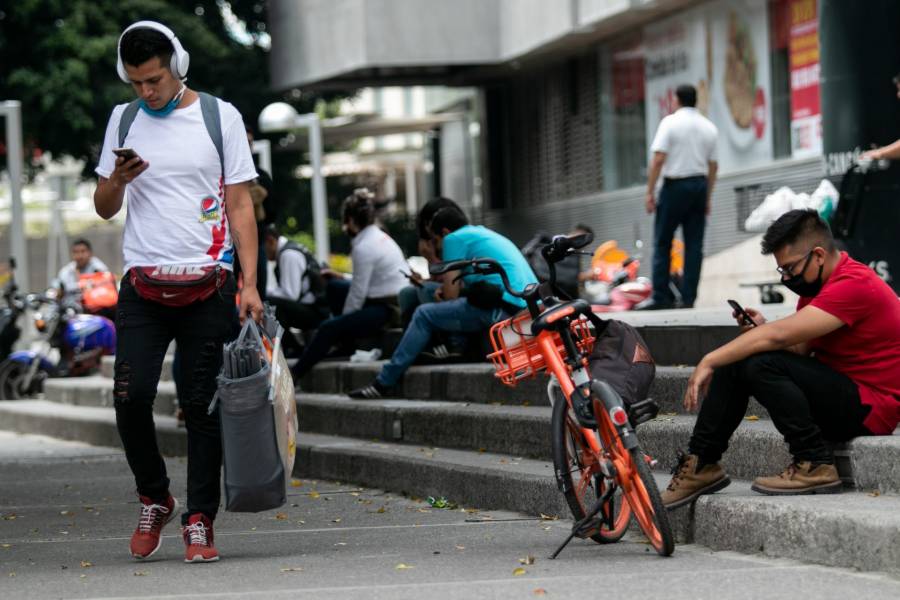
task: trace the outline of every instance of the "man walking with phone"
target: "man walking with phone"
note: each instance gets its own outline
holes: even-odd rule
[[[262,307],[256,287],[257,233],[248,185],[256,176],[241,116],[231,104],[185,87],[190,57],[170,28],[152,21],[139,21],[126,29],[118,41],[117,74],[131,86],[139,99],[113,108],[96,171],[100,178],[94,197],[96,212],[107,220],[121,211],[127,190],[128,210],[123,243],[125,270],[121,285],[116,322],[118,337],[115,367],[114,402],[118,429],[141,503],[140,520],[131,539],[130,552],[137,559],[147,558],[159,550],[162,528],[178,514],[180,505],[170,492],[166,468],[157,444],[152,408],[165,353],[173,339],[177,342],[181,357],[181,395],[188,436],[187,498],[182,523],[186,562],[218,561],[212,526],[219,506],[222,453],[217,411],[207,415],[222,360],[222,346],[234,333],[236,283],[232,274],[235,250],[244,266],[244,286],[240,294],[240,317],[261,318]]]

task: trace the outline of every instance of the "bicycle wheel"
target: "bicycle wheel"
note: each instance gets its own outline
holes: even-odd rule
[[[604,492],[605,488],[602,475],[599,470],[598,457],[587,444],[567,402],[558,394],[553,404],[552,421],[552,439],[554,467],[558,481],[561,485],[566,501],[575,520],[581,520]],[[605,524],[590,538],[598,543],[611,543],[619,541],[627,530],[630,523],[631,512],[619,488],[602,509],[604,515],[612,515],[613,528]]]
[[[674,538],[668,518],[668,514],[662,503],[659,491],[643,452],[639,446],[629,451],[625,457],[630,463],[628,473],[619,473],[620,478],[628,478],[628,481],[620,481],[627,501],[636,520],[653,547],[662,556],[670,556],[674,550]]]

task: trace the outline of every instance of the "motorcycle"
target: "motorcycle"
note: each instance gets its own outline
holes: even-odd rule
[[[40,336],[31,349],[12,352],[0,365],[0,400],[11,400],[32,397],[42,392],[44,381],[49,378],[87,375],[96,371],[99,367],[103,356],[115,354],[116,336],[114,323],[101,315],[81,314],[77,305],[60,296],[53,289],[44,294],[28,294],[22,301],[23,306],[33,311],[33,323]]]
[[[16,266],[15,259],[10,257],[9,262],[8,273],[4,274],[6,278],[3,288],[2,296],[5,304],[0,309],[0,356],[5,357],[9,356],[12,352],[14,345],[19,339],[21,331],[18,325],[18,320],[25,308],[23,301],[19,295],[14,273]]]
[[[591,277],[584,282],[585,298],[591,302],[595,312],[615,312],[631,310],[639,303],[652,297],[652,283],[648,278],[638,276],[640,265],[640,255],[631,255],[619,246],[614,239],[600,245],[594,253],[591,262]],[[683,243],[679,240],[673,240],[670,260],[671,286],[676,299],[681,299],[679,285],[683,268]],[[637,241],[636,248],[642,248],[642,241]]]

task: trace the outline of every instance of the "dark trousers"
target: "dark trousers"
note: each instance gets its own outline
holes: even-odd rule
[[[729,439],[742,421],[751,395],[768,411],[775,426],[784,437],[796,461],[833,462],[833,453],[827,441],[842,442],[858,436],[871,434],[862,424],[871,407],[861,404],[857,386],[847,377],[829,368],[814,358],[783,351],[757,354],[737,363],[716,370],[707,395],[702,404],[689,445],[689,451],[699,456],[702,463],[710,464],[719,461],[728,446]]]
[[[117,313],[117,348],[115,366],[114,401],[118,428],[128,462],[134,475],[138,493],[159,502],[167,497],[170,482],[158,446],[152,409],[165,353],[171,341],[175,339],[179,352],[179,398],[184,412],[188,438],[187,510],[182,519],[185,524],[191,514],[201,513],[214,520],[220,501],[220,476],[222,456],[218,411],[208,416],[207,409],[216,389],[216,377],[221,367],[223,343],[234,337],[236,329],[235,297],[236,289],[234,278],[230,276],[222,288],[206,300],[183,307],[170,307],[144,300],[135,292],[126,275],[121,283]]]
[[[295,337],[288,330],[293,327],[305,331],[315,330],[328,316],[328,309],[323,306],[312,304],[308,304],[276,297],[270,297],[266,301],[276,308],[276,319],[286,330],[283,338],[284,350],[298,352],[302,349]]]
[[[695,302],[702,261],[703,240],[706,221],[707,179],[704,175],[680,179],[666,179],[659,195],[654,225],[654,250],[652,268],[653,298],[656,303],[665,304],[672,304],[675,298],[670,287],[670,255],[673,238],[678,226],[682,227],[685,250],[683,279],[681,287],[682,301],[685,306],[692,306]]]

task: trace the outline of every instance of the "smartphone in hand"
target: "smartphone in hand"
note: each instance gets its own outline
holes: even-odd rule
[[[133,148],[115,148],[111,151],[118,157],[123,158],[126,162],[134,158],[140,158]],[[141,159],[141,164],[143,161]]]
[[[732,299],[727,300],[727,301],[737,315],[741,317],[742,324],[748,326],[752,327],[756,327],[756,324],[752,318],[742,306],[736,301]]]
[[[417,278],[413,276],[411,272],[407,273],[402,268],[397,270],[408,279],[413,286],[419,288],[423,287],[421,281]]]

